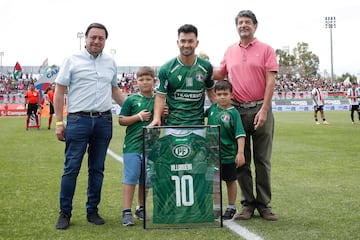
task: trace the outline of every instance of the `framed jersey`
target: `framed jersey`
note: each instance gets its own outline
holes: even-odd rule
[[[222,220],[215,218],[214,205],[222,205],[221,188],[220,180],[221,175],[220,170],[220,146],[219,142],[220,130],[219,126],[183,126],[143,127],[143,138],[144,164],[143,169],[146,169],[146,178],[144,185],[151,186],[144,203],[148,221],[144,221],[144,228],[189,228],[202,226],[205,227],[222,227]]]

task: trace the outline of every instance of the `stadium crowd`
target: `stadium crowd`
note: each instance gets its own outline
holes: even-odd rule
[[[0,103],[19,103],[24,101],[24,93],[28,90],[30,81],[36,83],[38,77],[33,75],[25,74],[21,74],[18,79],[14,79],[13,74],[9,73],[10,74],[0,74]],[[129,94],[135,93],[137,91],[137,87],[134,80],[134,74],[132,73],[128,74],[124,73],[118,79],[118,84],[124,93]]]
[[[321,86],[321,90],[331,92],[337,91],[335,92],[342,91],[340,92],[346,91],[346,87],[344,83],[345,82],[339,82],[333,83],[329,81],[321,79],[309,78],[277,78],[276,80],[275,87],[274,91],[281,92],[308,92],[312,90],[315,86],[315,82],[320,82]]]
[[[327,80],[311,78],[277,78],[274,91],[278,98],[286,98],[290,95],[303,96],[307,97],[314,87],[316,82],[321,82],[321,89],[326,92],[334,92],[344,94],[350,86],[346,86],[343,82],[335,82],[333,83]],[[0,102],[15,103],[13,102],[23,101],[24,94],[27,89],[30,82],[37,82],[37,76],[26,74],[22,74],[19,79],[14,79],[12,74],[2,74],[0,77]],[[137,92],[137,86],[135,80],[135,73],[122,73],[118,79],[118,84],[124,93],[129,94]]]

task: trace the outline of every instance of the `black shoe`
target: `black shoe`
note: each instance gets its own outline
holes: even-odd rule
[[[229,220],[233,218],[236,213],[236,209],[231,208],[227,208],[223,216],[223,220]]]
[[[68,214],[64,213],[60,213],[60,214],[57,221],[56,225],[56,229],[60,230],[64,230],[68,228],[70,224],[70,216]]]
[[[96,212],[92,213],[88,213],[87,215],[87,218],[88,222],[92,223],[96,225],[103,225],[105,222],[103,218],[99,216],[100,215]]]

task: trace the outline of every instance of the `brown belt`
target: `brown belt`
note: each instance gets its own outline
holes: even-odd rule
[[[259,105],[263,104],[264,100],[263,99],[261,100],[250,102],[246,102],[244,103],[238,102],[234,100],[232,100],[232,105],[236,107],[245,108],[253,108]]]

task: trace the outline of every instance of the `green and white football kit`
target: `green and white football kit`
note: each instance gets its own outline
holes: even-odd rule
[[[236,108],[232,106],[226,109],[219,108],[217,104],[212,104],[206,111],[205,115],[208,117],[208,125],[219,125],[221,130],[220,129],[221,152],[221,156],[222,164],[234,163],[235,156],[237,155],[237,138],[246,136],[245,131],[243,127],[241,118],[239,113]]]
[[[142,143],[143,134],[142,127],[146,126],[152,121],[152,117],[148,122],[139,121],[131,125],[126,127],[126,134],[123,149],[123,153],[143,153],[143,141]],[[150,98],[145,97],[139,93],[137,93],[128,97],[125,101],[121,109],[119,116],[120,118],[123,116],[131,116],[136,114],[140,112],[145,109],[150,112],[153,112],[154,108],[154,95]]]
[[[160,83],[156,93],[166,95],[166,101],[169,108],[169,115],[165,120],[165,126],[184,125],[184,126],[195,125],[204,125],[204,113],[205,91],[214,87],[215,82],[212,78],[213,69],[211,63],[204,59],[197,57],[193,65],[191,66],[186,66],[182,64],[180,60],[176,57],[165,64],[160,68],[158,76]]]
[[[183,223],[191,223],[214,222],[213,203],[213,179],[215,158],[211,151],[205,138],[191,132],[187,134],[181,135],[170,134],[158,139],[149,154],[148,163],[150,167],[151,180],[153,185],[153,223],[162,223],[166,224]]]

